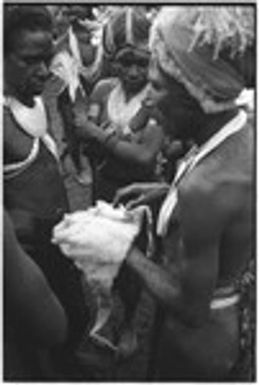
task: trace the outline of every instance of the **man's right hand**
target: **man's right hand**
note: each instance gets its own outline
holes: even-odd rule
[[[166,195],[169,188],[169,185],[165,183],[155,183],[135,183],[128,186],[124,188],[117,190],[113,203],[114,207],[121,203],[126,204],[126,209],[132,209],[140,205],[145,204],[149,204],[155,200],[161,198]]]

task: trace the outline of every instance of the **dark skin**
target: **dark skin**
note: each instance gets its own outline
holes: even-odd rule
[[[113,155],[117,162],[125,164],[125,174],[127,174],[127,169],[126,165],[139,167],[140,174],[145,172],[151,174],[155,166],[157,155],[161,147],[163,136],[161,125],[155,124],[150,124],[149,119],[140,125],[139,132],[134,132],[134,140],[121,136],[118,129],[113,136],[109,137],[109,130],[114,122],[107,122],[108,129],[104,129],[101,124],[103,109],[102,101],[90,104],[92,116],[86,114],[84,100],[80,106],[80,100],[77,100],[74,107],[75,121],[78,137],[86,141],[93,138],[109,155]],[[128,102],[137,94],[143,90],[147,84],[147,80],[149,56],[147,52],[126,48],[118,52],[115,60],[117,67],[117,71],[124,93],[125,98]],[[134,333],[132,333],[132,315],[135,310],[138,295],[131,287],[127,287],[124,292],[123,282],[127,282],[127,271],[122,270],[120,280],[117,284],[119,290],[126,294],[122,300],[127,303],[125,311],[125,324],[120,334],[118,358],[121,356],[126,356],[132,353],[136,348],[136,338]],[[130,179],[135,180],[138,178],[137,171],[131,174],[129,169]],[[134,289],[138,287],[134,276],[129,280],[133,281]]]
[[[21,31],[15,40],[12,51],[7,54],[4,63],[4,91],[6,95],[14,97],[29,108],[34,106],[34,97],[40,95],[44,88],[45,83],[49,75],[49,71],[48,67],[53,54],[52,37],[50,32],[38,30],[40,31]],[[25,132],[18,129],[8,114],[4,114],[4,128],[5,126],[4,136],[5,162],[15,162],[24,160],[30,152],[33,139]]]
[[[178,139],[185,141],[191,140],[200,145],[207,141],[210,136],[217,132],[220,127],[230,120],[237,114],[237,110],[232,110],[216,115],[208,115],[204,114],[197,101],[190,96],[182,85],[177,81],[170,78],[154,65],[151,60],[149,71],[149,80],[152,85],[148,97],[151,101],[160,111],[164,117],[163,128],[167,136],[173,140]],[[118,190],[114,200],[114,205],[121,201],[130,200],[127,204],[129,208],[133,208],[137,205],[150,203],[154,200],[159,199],[165,195],[169,187],[161,184],[156,184],[138,183]],[[174,108],[170,107],[174,104]]]
[[[60,259],[59,252],[50,246],[50,233],[53,226],[59,219],[63,212],[69,210],[65,189],[57,161],[52,153],[46,147],[40,140],[38,150],[35,158],[31,164],[9,183],[5,182],[5,203],[14,222],[16,235],[33,260],[41,266],[42,270],[48,279],[49,283],[63,305],[69,320],[69,330],[68,343],[73,340],[80,329],[76,320],[84,318],[84,310],[76,310],[81,306],[85,306],[81,294],[81,283],[73,266],[65,266],[67,261]],[[30,116],[30,108],[34,106],[34,97],[40,96],[49,73],[48,64],[52,54],[52,35],[40,25],[38,30],[23,30],[16,34],[10,51],[5,58],[5,76],[4,80],[5,96],[16,98],[28,108]],[[33,146],[36,142],[34,137],[26,132],[22,123],[17,122],[13,113],[8,107],[4,109],[4,164],[9,164],[27,160],[32,151]],[[69,301],[73,295],[78,296],[76,300]],[[38,250],[38,246],[42,249],[42,253]],[[69,290],[68,295],[65,290]],[[16,194],[19,189],[20,193]],[[73,308],[74,304],[77,309]]]
[[[33,97],[42,93],[46,81],[49,75],[49,71],[48,68],[53,55],[52,36],[50,32],[44,31],[30,31],[22,30],[14,41],[14,42],[11,52],[7,53],[5,60],[5,69],[4,74],[5,82],[4,86],[6,94],[14,96],[25,105],[29,107],[33,107]]]
[[[211,310],[209,305],[216,287],[228,285],[236,277],[240,275],[250,256],[252,243],[252,154],[252,130],[243,130],[233,139],[236,143],[231,146],[229,142],[220,147],[218,157],[208,159],[197,166],[178,186],[178,208],[172,216],[167,234],[162,239],[164,265],[160,266],[145,258],[137,248],[133,247],[126,261],[128,266],[138,274],[144,284],[165,310],[165,318],[159,341],[160,376],[167,381],[174,378],[187,379],[222,379],[233,365],[237,357],[238,347],[238,312],[235,306],[221,310]],[[150,79],[152,84],[151,95],[158,105],[169,103],[174,107],[167,111],[169,120],[178,118],[171,135],[188,138],[202,144],[235,115],[236,111],[210,115],[204,114],[201,109],[190,108],[189,113],[185,113],[185,105],[188,94],[184,87],[175,82],[170,82],[175,86],[169,88],[167,81],[157,67],[150,68]],[[126,198],[121,189],[116,199]],[[127,194],[134,193],[133,189],[127,188]],[[191,127],[186,128],[187,121],[192,123]],[[170,355],[171,364],[167,361]],[[194,107],[197,101],[192,101]]]
[[[156,104],[165,117],[168,124],[164,125],[168,135],[173,139],[178,138],[184,140],[192,140],[199,145],[203,144],[205,142],[227,122],[233,118],[237,114],[237,110],[231,110],[215,114],[205,114],[197,101],[192,97],[188,93],[182,84],[166,75],[156,64],[151,62],[149,70],[149,79],[152,85],[149,96],[152,102]]]
[[[4,275],[5,303],[7,314],[14,312],[16,315],[16,320],[23,329],[30,337],[35,344],[42,347],[51,347],[65,342],[67,337],[67,318],[63,308],[51,289],[43,273],[33,260],[24,251],[20,245],[16,237],[12,222],[6,210],[4,213]]]
[[[160,149],[163,138],[162,129],[159,125],[153,126],[146,125],[141,142],[130,142],[115,135],[107,140],[109,134],[105,131],[86,115],[84,102],[81,106],[79,100],[74,107],[74,119],[77,129],[77,133],[80,138],[85,140],[94,139],[100,144],[104,146],[107,150],[120,159],[127,161],[148,169],[154,166],[154,164],[158,150]],[[142,90],[147,83],[147,73],[148,57],[146,53],[138,53],[134,56],[131,50],[131,57],[126,49],[122,56],[118,54],[119,72],[119,76],[123,84],[126,97],[128,100]]]
[[[139,92],[146,86],[147,82],[147,77],[148,73],[147,69],[149,64],[149,56],[148,52],[143,51],[139,50],[135,50],[135,51],[130,48],[126,48],[118,52],[114,60],[116,64],[118,71],[118,75],[122,82],[125,94],[127,100],[130,100],[133,96]]]
[[[92,32],[83,25],[80,25],[80,21],[88,20],[90,13],[89,15],[89,10],[87,6],[68,6],[66,10],[63,11],[63,15],[61,17],[63,18],[63,22],[67,24],[64,33],[65,33],[64,37],[60,39],[60,46],[62,43],[67,46],[67,29],[72,25],[73,31],[77,36],[79,43],[79,45],[82,61],[84,65],[89,66],[95,60],[96,49],[91,43]],[[93,79],[89,79],[90,82]]]

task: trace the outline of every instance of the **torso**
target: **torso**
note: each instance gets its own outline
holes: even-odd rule
[[[194,186],[200,186],[201,189],[208,189],[208,193],[214,198],[213,201],[217,203],[217,212],[214,212],[212,206],[208,212],[208,220],[214,221],[216,217],[221,217],[223,230],[221,238],[219,254],[219,262],[220,266],[218,282],[218,286],[226,285],[238,277],[243,271],[247,262],[251,256],[252,250],[253,225],[254,199],[253,193],[254,189],[253,172],[254,150],[253,131],[252,127],[247,125],[246,127],[226,140],[223,144],[199,164],[196,167],[179,185],[179,200],[184,193],[192,190]],[[169,245],[177,232],[176,227],[176,223],[182,223],[175,210],[176,217],[172,217],[168,235],[165,240],[165,247],[172,247]],[[202,210],[202,201],[199,209]]]
[[[64,258],[57,247],[51,244],[52,229],[56,223],[62,219],[64,213],[68,211],[68,203],[65,189],[57,160],[40,138],[38,151],[34,159],[20,171],[4,179],[4,204],[14,225],[16,235],[23,248],[41,268],[46,276],[52,288],[64,306],[71,322],[71,332],[73,336],[81,333],[86,321],[85,317],[86,313],[79,273],[70,261]],[[4,164],[8,165],[27,160],[35,140],[20,127],[9,110],[7,108],[4,112]]]
[[[4,108],[4,164],[14,163],[23,161],[30,153],[33,141],[33,138],[18,126],[15,121],[8,108]]]
[[[30,212],[34,215],[49,218],[53,217],[58,213],[59,218],[68,208],[66,194],[57,161],[54,156],[49,150],[44,143],[40,139],[38,153],[34,160],[23,171],[12,178],[6,178],[4,184],[4,193],[5,205],[8,210],[26,210]],[[35,139],[27,133],[18,125],[9,111],[5,109],[4,118],[4,165],[14,164],[25,161],[28,157],[31,151]]]
[[[102,165],[98,174],[97,191],[97,195],[98,199],[104,199],[111,200],[113,197],[117,189],[133,182],[151,181],[156,179],[155,172],[146,174],[148,173],[139,167],[119,159],[111,154],[102,151],[103,157],[100,162]],[[91,102],[98,105],[100,109],[97,123],[101,125],[106,122],[111,122],[111,117],[109,113],[108,101],[112,91],[118,86],[119,82],[117,78],[109,78],[111,79],[106,79],[99,82],[93,94]],[[120,131],[118,131],[119,136],[122,140],[134,143],[139,143],[143,142],[145,134],[145,125],[137,133],[131,133]],[[104,191],[104,196],[101,192]]]
[[[179,271],[184,262],[178,257],[178,247],[182,241],[182,233],[180,208],[185,195],[195,188],[208,191],[212,198],[212,206],[204,208],[203,202],[197,205],[197,210],[206,210],[208,221],[221,222],[222,232],[220,240],[218,262],[218,275],[216,287],[223,287],[234,284],[243,274],[252,256],[254,241],[254,194],[253,167],[254,153],[253,130],[251,126],[247,125],[243,129],[229,138],[205,159],[188,175],[179,184],[178,203],[171,218],[167,233],[162,242],[164,259],[164,264],[174,271]],[[211,310],[208,320],[202,326],[197,328],[189,327],[167,313],[165,315],[165,321],[161,331],[159,355],[160,370],[173,378],[178,375],[183,379],[200,379],[221,378],[227,374],[237,359],[239,346],[239,318],[238,306],[234,305],[223,309]],[[171,362],[175,360],[175,365]]]

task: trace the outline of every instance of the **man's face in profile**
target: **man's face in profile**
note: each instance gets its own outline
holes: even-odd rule
[[[195,99],[191,97],[183,85],[178,81],[172,77],[166,76],[157,65],[152,62],[152,59],[149,68],[149,78],[150,88],[148,97],[154,106],[156,106],[162,114],[168,123],[164,126],[167,134],[174,139],[176,138],[184,140],[192,138],[193,127],[196,122],[195,121],[199,116],[201,111],[200,107]]]

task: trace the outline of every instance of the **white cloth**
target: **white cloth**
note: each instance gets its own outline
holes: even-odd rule
[[[215,149],[229,137],[243,128],[247,120],[247,114],[241,109],[237,116],[236,116],[215,134],[205,143],[199,148],[197,147],[191,150],[180,164],[177,171],[167,196],[160,210],[157,223],[157,234],[164,237],[167,231],[169,222],[173,212],[178,200],[178,185],[182,178],[191,172],[199,162]]]
[[[121,129],[122,134],[126,135],[131,133],[129,126],[128,126],[131,120],[137,113],[140,109],[143,101],[146,99],[149,85],[145,87],[137,94],[128,101],[126,99],[125,93],[123,89],[122,85],[119,80],[118,83],[111,92],[108,99],[107,108],[108,116],[110,121]]]
[[[235,102],[237,106],[242,107],[246,107],[248,111],[254,111],[255,107],[255,93],[254,89],[250,88],[251,89],[244,88],[238,97]]]
[[[75,102],[77,89],[82,87],[80,85],[79,74],[79,67],[78,63],[73,56],[70,55],[69,52],[64,50],[58,53],[54,58],[51,65],[51,71],[57,76],[64,82],[64,88],[68,87],[69,96],[72,102]]]
[[[74,32],[72,27],[70,26],[68,31],[69,47],[73,57],[75,59],[79,66],[82,65],[82,60],[80,51],[79,44],[78,40]]]
[[[71,101],[75,102],[77,89],[81,89],[80,90],[84,96],[85,94],[83,87],[80,80],[80,74],[85,78],[93,81],[96,75],[101,67],[103,56],[103,49],[102,44],[99,44],[97,50],[95,58],[92,64],[86,67],[83,63],[78,39],[71,26],[68,31],[68,38],[67,47],[56,54],[51,64],[51,71],[57,76],[64,82],[64,88],[67,87]],[[58,46],[59,42],[56,42],[57,46]],[[64,90],[62,88],[61,92]]]
[[[79,89],[84,93],[79,77],[80,73],[80,69],[82,66],[82,62],[78,40],[71,26],[68,31],[68,40],[67,47],[56,54],[53,59],[50,68],[53,73],[60,78],[64,82],[64,86],[68,88],[69,95],[72,102],[75,102],[77,89]],[[59,42],[56,42],[57,46],[58,46]]]
[[[4,99],[4,105],[9,108],[16,121],[23,130],[33,138],[34,138],[31,150],[26,159],[22,161],[4,165],[4,175],[5,179],[14,177],[28,167],[37,157],[39,150],[40,139],[57,160],[58,158],[58,152],[56,144],[54,140],[47,131],[47,116],[43,101],[41,97],[34,97],[34,106],[30,108],[21,103],[20,101],[15,98],[7,95]]]
[[[62,252],[73,261],[78,268],[83,271],[90,286],[95,294],[98,309],[95,323],[90,333],[91,336],[100,340],[98,333],[105,324],[111,314],[113,300],[111,291],[114,280],[118,273],[121,265],[125,259],[130,248],[142,227],[144,216],[151,222],[150,211],[146,206],[139,207],[131,211],[127,211],[124,207],[114,208],[109,204],[100,200],[96,206],[86,211],[81,211],[66,215],[61,223],[56,226],[53,231],[53,243],[58,244]],[[150,244],[151,246],[151,238],[149,238]],[[108,346],[110,341],[106,341]]]
[[[10,109],[17,122],[30,136],[35,137],[41,137],[45,135],[47,131],[47,118],[45,109],[43,101],[41,97],[34,97],[34,106],[30,108],[21,103],[20,101],[13,97],[8,96],[4,98],[4,105]]]

